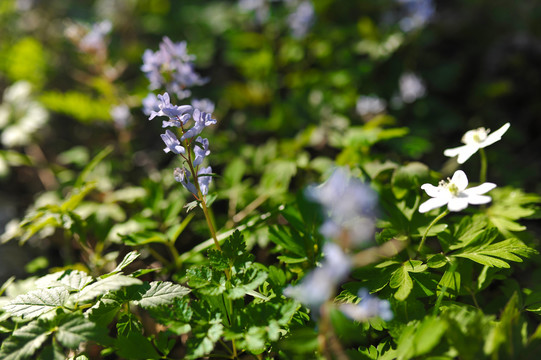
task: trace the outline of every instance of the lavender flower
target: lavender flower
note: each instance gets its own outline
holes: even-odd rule
[[[169,95],[166,91],[163,95],[158,95],[157,98],[160,102],[158,103],[159,111],[151,111],[149,119],[150,120],[157,116],[166,116],[175,124],[185,119],[184,123],[182,125],[189,119],[189,115],[187,119],[183,115],[187,112],[191,111],[192,107],[189,105],[176,106],[171,104]],[[171,125],[174,126],[180,127],[180,123],[179,125]],[[165,125],[162,127],[166,127]]]
[[[130,112],[130,108],[125,104],[120,104],[122,105],[118,105],[111,108],[110,113],[111,117],[112,117],[115,124],[118,128],[126,128],[132,121],[131,113]]]
[[[306,275],[299,284],[293,286],[289,286],[283,290],[283,294],[294,299],[311,308],[318,308],[333,295],[338,284],[346,278],[351,268],[351,262],[349,258],[342,250],[339,246],[333,243],[325,243],[323,250],[324,258],[321,267],[316,268]]]
[[[209,175],[212,174],[212,169],[209,165],[209,167],[200,169],[197,174],[198,176],[198,181],[199,185],[202,195],[207,195],[210,184],[212,180],[212,176]]]
[[[209,99],[193,99],[191,103],[192,107],[196,109],[199,109],[200,111],[212,114],[213,113],[215,108],[215,104]]]
[[[358,297],[362,299],[357,305],[353,304],[342,304],[339,309],[347,316],[354,320],[362,322],[371,319],[369,318],[379,317],[386,321],[392,320],[393,314],[391,310],[389,300],[381,300],[369,294],[366,289],[361,289],[358,294]]]
[[[328,180],[322,185],[315,187],[311,187],[307,189],[307,197],[318,202],[322,205],[327,218],[321,227],[320,232],[328,238],[339,240],[346,244],[357,246],[363,245],[371,239],[375,228],[373,219],[377,205],[377,197],[374,191],[370,187],[355,179],[350,177],[344,169],[336,169]]]
[[[209,143],[208,139],[204,138],[202,138],[199,136],[196,140],[196,144],[194,148],[195,157],[193,161],[193,165],[196,166],[200,165],[203,161],[210,153],[209,147]],[[197,144],[200,144],[204,147],[201,147]]]
[[[79,45],[80,49],[87,53],[105,53],[107,45],[105,40],[105,36],[109,34],[112,30],[112,26],[111,21],[105,20],[99,23],[93,24],[92,29],[80,40]]]
[[[143,109],[143,113],[148,116],[149,116],[153,113],[157,113],[161,110],[159,106],[160,102],[157,97],[154,93],[149,93],[142,101]]]
[[[311,1],[305,0],[300,3],[296,8],[288,17],[288,23],[294,37],[299,39],[304,38],[310,29],[314,22],[315,16],[315,12],[314,7]]]
[[[165,87],[167,91],[175,94],[180,99],[189,97],[191,93],[188,88],[206,83],[207,80],[203,78],[194,71],[192,62],[195,57],[187,53],[186,42],[173,43],[168,37],[164,37],[159,49],[156,53],[148,49],[143,54],[143,64],[141,69],[150,81],[150,89],[156,89]]]
[[[406,16],[401,19],[399,23],[400,27],[404,32],[408,32],[419,28],[423,26],[434,16],[435,10],[432,0],[397,0],[397,2],[401,4],[405,10]]]
[[[203,112],[195,108],[193,111],[192,117],[194,121],[194,125],[192,128],[185,132],[181,139],[183,141],[186,139],[192,138],[200,134],[205,127],[212,125],[217,123],[216,119],[211,118],[211,114]]]
[[[185,149],[184,147],[180,145],[180,142],[177,138],[174,133],[167,129],[165,134],[161,134],[161,137],[164,142],[166,146],[163,150],[167,153],[172,152],[178,155],[179,154],[183,154],[185,153]]]
[[[197,191],[195,185],[191,182],[190,177],[191,179],[191,173],[188,169],[184,168],[175,168],[174,173],[174,177],[176,181],[181,183],[185,188],[193,194],[197,196]]]
[[[196,186],[193,184],[192,175],[188,169],[184,168],[175,168],[174,173],[174,177],[177,182],[179,182],[189,191],[195,196],[197,197],[198,195]],[[203,196],[207,195],[208,193],[209,186],[212,180],[212,176],[209,175],[212,174],[212,169],[210,166],[206,168],[201,168],[197,173],[198,184],[200,189]]]

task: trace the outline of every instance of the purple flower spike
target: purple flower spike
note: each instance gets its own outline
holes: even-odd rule
[[[168,153],[170,151],[178,155],[179,154],[184,154],[185,152],[185,148],[180,145],[180,141],[177,138],[174,133],[167,129],[165,134],[161,134],[161,137],[164,142],[166,146],[166,148],[164,148],[164,152]]]
[[[203,138],[199,136],[196,140],[196,143],[200,143],[203,147],[201,148],[200,146],[196,144],[194,148],[195,158],[192,165],[196,166],[201,165],[203,161],[210,153],[209,147],[209,143],[208,139],[204,138]]]

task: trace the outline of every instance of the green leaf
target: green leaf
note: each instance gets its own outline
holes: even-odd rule
[[[56,332],[55,333],[55,338],[64,346],[68,348],[75,349],[79,347],[83,343],[90,340],[96,340],[106,335],[106,328],[98,328],[95,323],[87,319],[81,314],[67,314],[59,319]]]
[[[68,299],[69,293],[64,287],[54,287],[56,288],[34,290],[18,296],[7,304],[3,309],[12,314],[12,316],[20,316],[29,319],[37,317],[47,312],[52,311],[64,305]]]
[[[134,314],[130,313],[123,313],[121,317],[118,320],[116,324],[117,331],[119,336],[127,336],[131,333],[141,333],[143,329],[140,321],[136,318]]]
[[[148,308],[171,304],[174,300],[182,297],[186,295],[190,292],[190,289],[177,284],[174,284],[170,282],[165,282],[155,281],[150,283],[150,288],[143,294],[141,299],[134,302],[144,308]]]
[[[258,268],[250,267],[245,271],[241,273],[236,275],[232,280],[232,287],[228,293],[228,297],[232,299],[237,299],[242,297],[251,290],[257,289],[267,278],[267,273]]]
[[[33,321],[26,325],[14,331],[12,335],[3,342],[0,351],[0,358],[4,360],[17,360],[30,358],[42,345],[47,339],[51,332],[45,321],[37,320],[38,321]]]
[[[124,269],[127,266],[137,259],[140,255],[137,251],[133,251],[127,254],[126,254],[122,261],[118,264],[116,268],[108,274],[106,275],[112,275],[118,273]]]
[[[120,309],[122,305],[122,303],[113,298],[109,298],[106,296],[104,296],[93,306],[88,310],[85,314],[89,319],[95,323],[100,326],[107,326],[114,318]]]
[[[35,281],[38,288],[45,288],[56,287],[60,286],[64,287],[69,291],[79,291],[94,280],[91,276],[88,275],[84,272],[77,270],[65,270],[67,271],[58,272],[44,276]]]
[[[519,338],[520,327],[519,323],[520,319],[519,298],[517,293],[515,292],[507,304],[501,316],[500,320],[491,330],[484,345],[483,351],[484,350],[485,355],[496,354],[503,345],[507,351],[508,358],[517,358],[519,349],[517,342],[517,338]]]
[[[224,332],[224,328],[219,317],[216,317],[207,324],[193,328],[193,337],[189,339],[187,344],[188,348],[186,358],[189,359],[194,359],[201,358],[211,353],[214,348],[215,344],[220,338]]]
[[[115,342],[115,345],[118,349],[117,353],[121,357],[127,359],[141,360],[152,359],[157,359],[161,358],[161,357],[153,346],[151,342],[143,335],[139,332],[130,332],[125,336],[123,335],[118,337]]]
[[[511,238],[503,241],[492,244],[482,244],[466,248],[459,252],[452,254],[453,256],[466,258],[486,266],[504,268],[510,268],[508,261],[521,262],[523,261],[521,257],[527,257],[539,253],[534,249],[529,247],[519,240],[515,238]]]
[[[187,270],[188,283],[191,288],[198,289],[202,294],[209,295],[218,295],[222,293],[226,290],[226,278],[224,273],[219,271],[215,271],[207,267],[201,266],[203,267],[197,267],[191,268]]]
[[[394,271],[391,276],[389,284],[391,288],[396,288],[397,290],[393,296],[398,300],[405,300],[409,295],[413,287],[413,282],[408,272],[403,265]]]
[[[400,359],[407,359],[423,355],[429,353],[434,347],[438,345],[447,328],[447,323],[437,317],[429,316],[424,318],[420,324],[408,325],[405,331],[403,331],[398,341],[396,357]]]
[[[142,281],[138,279],[129,276],[125,276],[120,274],[116,274],[99,280],[85,287],[78,295],[78,301],[84,302],[105,294],[110,291],[117,290],[121,288],[133,285],[138,285],[142,284]]]

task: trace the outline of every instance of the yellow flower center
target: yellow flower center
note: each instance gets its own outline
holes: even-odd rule
[[[472,137],[474,141],[480,143],[486,140],[487,137],[490,130],[483,127],[481,127],[474,131],[473,135]]]
[[[450,178],[448,178],[447,181],[443,180],[440,181],[439,186],[440,187],[446,189],[451,195],[455,197],[459,195],[460,191],[457,185],[452,182]]]

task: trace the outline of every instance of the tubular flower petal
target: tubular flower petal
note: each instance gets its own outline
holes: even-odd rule
[[[448,182],[441,181],[438,187],[428,184],[424,184],[420,187],[432,198],[420,205],[419,212],[424,213],[448,204],[449,211],[457,212],[467,208],[468,204],[476,205],[485,204],[491,201],[491,197],[483,194],[495,188],[495,184],[487,182],[475,187],[467,189],[468,181],[466,174],[462,171],[458,170]]]
[[[174,134],[174,133],[167,129],[165,134],[161,134],[161,137],[164,142],[166,146],[163,151],[167,153],[172,152],[178,155],[179,154],[183,154],[185,153],[185,149],[184,147],[180,145],[180,142]]]
[[[490,134],[490,130],[482,127],[477,129],[471,130],[465,133],[461,140],[465,145],[459,147],[447,149],[444,151],[444,155],[450,157],[458,156],[457,163],[462,164],[465,162],[481,148],[484,148],[500,140],[502,136],[510,127],[510,123],[505,123],[501,128]]]

